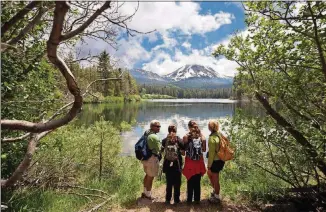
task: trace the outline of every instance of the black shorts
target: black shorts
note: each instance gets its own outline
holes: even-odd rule
[[[214,160],[211,167],[211,172],[216,173],[218,173],[223,169],[225,162],[221,160]]]

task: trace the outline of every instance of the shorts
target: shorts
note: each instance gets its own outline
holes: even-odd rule
[[[153,177],[157,177],[159,172],[159,161],[158,157],[157,157],[153,155],[147,160],[142,161],[143,167],[144,167],[144,171],[148,176]]]
[[[218,173],[223,169],[225,162],[221,160],[214,160],[210,169],[211,169],[211,172],[216,173]]]

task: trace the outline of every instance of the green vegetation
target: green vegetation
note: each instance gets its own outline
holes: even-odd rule
[[[152,94],[145,94],[141,96],[143,97],[141,98],[146,99],[176,99],[176,97],[173,97],[168,95]]]
[[[29,186],[20,188],[14,191],[9,203],[12,210],[17,211],[21,210],[28,211],[68,211],[85,208],[90,208],[106,199],[109,199],[108,205],[126,205],[134,203],[135,199],[139,196],[142,182],[143,173],[141,165],[134,157],[123,157],[119,156],[121,149],[121,139],[118,130],[112,126],[111,122],[99,121],[88,127],[76,127],[72,125],[61,128],[43,140],[39,146],[39,150],[33,159],[32,165],[28,173],[24,180]],[[123,122],[120,126],[125,130],[130,129],[127,123]],[[102,192],[91,190],[89,189],[100,189]],[[36,197],[39,201],[34,201]],[[88,201],[92,198],[93,202]]]
[[[228,88],[206,89],[202,89],[186,88],[188,89],[178,87],[174,85],[165,85],[167,86],[159,85],[152,85],[140,84],[142,85],[138,85],[139,93],[141,93],[141,95],[147,94],[152,95],[165,95],[170,96],[176,98],[229,98],[233,97],[233,90],[232,88]]]
[[[325,3],[309,2],[304,3],[298,11],[294,2],[251,2],[246,4],[248,12],[246,19],[249,35],[238,35],[232,38],[228,46],[219,46],[213,54],[217,57],[222,54],[227,58],[236,62],[240,65],[237,81],[237,88],[240,93],[256,99],[260,104],[261,108],[267,112],[268,116],[258,117],[240,110],[233,120],[233,140],[246,142],[237,144],[240,160],[243,154],[254,160],[246,162],[251,172],[258,173],[257,168],[278,178],[290,188],[317,188],[316,195],[322,198],[322,192],[326,190],[325,176],[326,174],[325,147],[326,131],[326,103],[325,98],[326,82],[326,40],[323,29],[326,23],[325,15],[321,17],[317,16],[326,10]],[[313,199],[314,195],[310,193],[303,197]]]

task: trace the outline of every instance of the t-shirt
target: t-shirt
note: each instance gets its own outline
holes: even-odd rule
[[[159,138],[157,134],[153,133],[151,134],[147,137],[147,141],[149,150],[151,150],[152,153],[156,155],[159,155],[160,153],[160,143],[161,143]]]
[[[211,166],[214,160],[219,160],[218,156],[217,155],[218,149],[219,151],[219,146],[220,140],[218,135],[216,131],[209,136],[209,139],[208,144],[209,150],[208,163],[208,167],[212,167]]]

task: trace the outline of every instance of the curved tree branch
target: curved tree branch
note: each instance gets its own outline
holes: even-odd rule
[[[51,32],[50,37],[47,43],[47,52],[49,60],[59,69],[66,80],[68,88],[75,98],[73,105],[69,112],[65,116],[60,119],[54,120],[44,123],[36,123],[20,120],[1,120],[1,125],[2,129],[22,130],[35,133],[42,132],[57,128],[66,124],[72,120],[77,114],[80,110],[82,105],[82,97],[78,86],[73,75],[63,60],[57,55],[57,51],[59,44],[61,40],[60,39],[63,27],[63,23],[65,19],[65,16],[69,9],[69,7],[66,2],[56,2],[55,10],[54,12],[53,27]]]
[[[108,1],[106,2],[85,22],[79,27],[76,29],[64,35],[62,35],[60,39],[63,40],[61,41],[67,40],[75,36],[85,30],[100,14],[107,9],[111,7],[110,6],[111,1]]]
[[[14,173],[12,174],[8,180],[1,180],[1,187],[7,187],[11,186],[20,179],[26,170],[29,166],[32,159],[33,154],[35,153],[36,147],[41,138],[42,138],[52,131],[47,131],[37,134],[32,134],[32,136],[28,144],[27,151],[24,158],[20,164],[16,169]]]
[[[33,1],[29,3],[25,8],[21,10],[13,17],[7,22],[5,22],[1,28],[1,38],[3,38],[4,34],[20,20],[28,13],[34,8],[38,6],[38,5],[43,2],[40,1]]]

